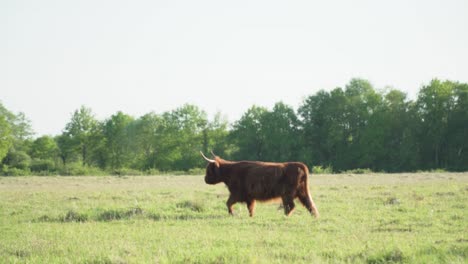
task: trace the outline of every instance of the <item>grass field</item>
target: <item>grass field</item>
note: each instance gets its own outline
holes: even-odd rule
[[[296,201],[297,208],[291,217],[285,217],[278,204],[257,204],[256,215],[250,219],[245,204],[236,204],[236,216],[229,216],[225,207],[228,192],[224,185],[209,186],[204,183],[202,176],[91,177],[0,177],[0,262],[5,263],[235,263],[402,263],[468,263],[468,173],[420,173],[414,174],[312,175],[310,182],[312,194],[322,216],[316,220]]]

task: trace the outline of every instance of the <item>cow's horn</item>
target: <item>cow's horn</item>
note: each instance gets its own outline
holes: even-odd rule
[[[215,163],[215,160],[209,159],[204,155],[202,151],[200,151],[200,153],[205,160],[211,163]]]
[[[214,158],[216,158],[216,156],[213,151],[212,149],[211,152],[211,153]]]

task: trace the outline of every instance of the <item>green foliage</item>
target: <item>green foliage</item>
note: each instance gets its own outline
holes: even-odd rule
[[[58,155],[61,160],[63,165],[65,165],[76,160],[78,160],[78,155],[75,150],[73,141],[69,134],[63,133],[62,134],[55,137],[55,141],[57,142],[58,150]]]
[[[33,141],[31,145],[30,154],[31,158],[35,159],[52,160],[56,158],[58,154],[58,149],[57,142],[52,137],[48,136],[44,136],[37,138]]]
[[[161,149],[163,133],[163,125],[164,125],[162,117],[154,113],[150,113],[144,115],[135,121],[134,128],[135,126],[135,144],[136,160],[135,162],[138,167],[147,170],[156,170],[159,164],[158,165],[159,154]]]
[[[169,164],[172,169],[177,169],[186,171],[192,168],[201,166],[203,163],[203,159],[200,159],[199,151],[203,149],[203,134],[207,127],[208,119],[207,121],[206,113],[197,107],[192,105],[185,105],[175,110],[164,114],[167,126],[166,129],[171,134],[169,141],[173,144],[166,149],[168,154],[171,159]]]
[[[73,163],[69,163],[64,166],[59,170],[59,174],[65,176],[78,176],[99,175],[108,175],[108,172],[102,170],[96,167],[92,167],[84,165],[81,165],[83,164],[79,162],[75,162]]]
[[[31,171],[28,169],[21,169],[13,167],[9,167],[8,165],[3,165],[2,170],[1,168],[0,174],[4,176],[26,176],[31,175]]]
[[[116,169],[111,172],[111,175],[124,176],[129,176],[144,175],[144,173],[142,171],[134,169],[124,168],[118,168],[120,169]]]
[[[405,94],[397,90],[391,90],[383,94],[376,93],[368,82],[353,78],[344,91],[338,88],[329,93],[321,91],[305,100],[298,112],[301,117],[304,136],[304,160],[312,160],[316,164],[331,164],[335,170],[340,171],[366,167],[372,170],[392,172],[403,171],[413,171],[419,169],[443,168],[458,169],[466,168],[466,151],[468,127],[467,102],[467,86],[448,81],[442,82],[434,79],[429,85],[423,87],[416,102],[407,101]]]
[[[265,138],[262,120],[262,119],[268,111],[266,108],[256,106],[252,106],[240,119],[234,123],[233,128],[230,135],[231,139],[237,147],[237,152],[233,155],[235,159],[250,160],[263,160],[264,152]]]
[[[22,151],[17,151],[14,149],[10,149],[10,150],[4,160],[4,164],[5,164],[12,168],[15,168],[23,170],[27,170],[30,166],[31,162],[31,158],[30,157],[26,152]]]
[[[73,113],[62,134],[55,137],[43,136],[33,139],[29,122],[23,113],[14,114],[0,104],[0,161],[11,174],[30,171],[39,174],[87,175],[94,172],[98,174],[135,175],[174,172],[181,174],[203,174],[206,163],[199,155],[200,149],[208,155],[212,151],[223,158],[237,160],[290,161],[300,161],[317,167],[311,170],[327,173],[333,168],[334,172],[350,172],[364,168],[374,171],[394,172],[442,169],[449,171],[468,171],[468,84],[435,79],[422,86],[416,100],[409,100],[405,93],[391,88],[377,91],[367,80],[355,78],[343,87],[328,91],[322,90],[306,98],[296,111],[280,101],[270,109],[254,105],[245,112],[240,119],[230,124],[219,112],[211,120],[203,110],[194,105],[187,104],[173,110],[157,114],[152,112],[135,119],[121,111],[102,121],[97,121],[91,110],[83,106]]]
[[[104,145],[105,149],[105,153],[108,167],[112,169],[118,169],[130,165],[132,156],[131,149],[131,133],[132,131],[130,125],[134,119],[132,117],[123,113],[119,111],[117,114],[113,115],[107,120],[104,123],[103,129],[103,133],[106,139]]]
[[[78,213],[73,210],[69,210],[64,216],[60,217],[60,220],[63,222],[85,222],[88,220],[88,216],[86,214]],[[51,220],[46,216],[41,218],[43,219],[41,220]]]
[[[185,200],[187,201],[180,202],[176,204],[176,207],[181,208],[186,208],[193,211],[197,212],[201,212],[205,210],[202,202],[198,201]]]
[[[213,121],[208,121],[207,127],[203,130],[202,134],[203,140],[203,147],[202,149],[204,153],[208,153],[211,151],[222,157],[231,157],[233,150],[233,145],[229,138],[229,129],[228,131],[229,124],[226,117],[223,117],[220,112],[215,114]],[[202,167],[205,164],[201,163]]]
[[[191,169],[190,169],[186,172],[184,173],[187,175],[203,175],[205,172],[206,171],[205,168],[193,168]]]
[[[36,172],[53,172],[56,170],[56,166],[54,161],[49,159],[33,159],[30,166],[31,171]]]
[[[91,109],[82,106],[80,109],[75,111],[72,116],[71,121],[67,124],[63,133],[64,137],[66,137],[66,142],[60,146],[66,148],[62,151],[67,153],[74,152],[81,156],[81,160],[83,165],[90,165],[89,155],[94,145],[92,140],[93,138],[93,134],[97,132],[98,125],[97,121],[92,113]]]
[[[26,151],[25,146],[29,143],[29,139],[33,133],[31,127],[30,122],[23,113],[14,114],[5,108],[0,101],[0,162],[4,159],[7,153],[11,152]]]
[[[8,151],[12,144],[12,140],[11,129],[7,121],[5,116],[0,112],[0,162],[7,155]],[[0,106],[1,108],[1,103]]]
[[[284,161],[298,160],[300,157],[300,143],[299,122],[297,117],[293,108],[281,102],[275,104],[272,110],[266,113],[261,120],[263,133],[265,137],[264,158],[266,160],[279,162]]]
[[[333,169],[330,167],[314,166],[313,165],[311,173],[314,174],[331,174],[333,173]]]
[[[110,221],[119,220],[129,215],[122,211],[113,209],[109,209],[111,210],[106,210],[98,215],[97,221]]]
[[[351,174],[369,174],[374,172],[370,169],[366,168],[357,168],[355,169],[347,170],[342,172],[342,173]]]
[[[301,118],[302,136],[303,140],[302,148],[304,161],[325,165],[331,164],[333,168],[339,170],[346,167],[347,160],[347,150],[352,137],[349,130],[350,126],[346,117],[347,101],[344,91],[339,87],[329,93],[325,91],[320,91],[315,95],[307,97],[298,110],[298,113]]]
[[[11,135],[15,141],[21,141],[29,139],[33,134],[30,122],[23,113],[14,114],[8,110],[0,102],[0,120],[3,118],[7,123],[10,130],[11,128]]]

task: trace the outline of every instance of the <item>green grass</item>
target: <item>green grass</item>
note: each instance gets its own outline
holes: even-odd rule
[[[272,263],[468,263],[468,173],[419,173],[415,174],[366,174],[312,175],[310,182],[313,197],[320,211],[321,217],[315,220],[297,201],[297,208],[290,218],[285,216],[277,203],[257,203],[256,215],[250,219],[245,204],[235,205],[236,216],[229,216],[225,207],[228,191],[223,185],[210,186],[205,184],[201,176],[78,177],[0,177],[0,262],[7,263]]]

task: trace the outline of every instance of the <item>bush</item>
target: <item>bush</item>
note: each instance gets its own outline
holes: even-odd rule
[[[371,169],[367,168],[355,168],[357,169],[348,170],[343,172],[343,173],[352,174],[366,174],[373,173],[373,171]]]
[[[65,216],[61,217],[61,221],[64,222],[85,222],[88,220],[88,216],[85,214],[79,213],[72,210],[71,210],[67,212]]]
[[[100,221],[112,221],[116,220],[127,219],[138,215],[142,215],[144,213],[143,209],[137,206],[138,207],[129,208],[128,210],[118,209],[113,209],[105,210],[101,212],[97,215],[97,220]]]
[[[55,171],[55,165],[54,161],[51,160],[35,159],[31,162],[31,166],[30,167],[32,172],[46,172]]]
[[[59,171],[60,175],[69,176],[89,176],[104,175],[108,174],[106,172],[100,169],[95,167],[83,166],[82,164],[78,163],[70,163],[65,166]]]
[[[333,172],[333,170],[331,166],[325,167],[325,168],[321,166],[313,166],[312,169],[312,173],[315,174],[332,174]]]
[[[187,173],[189,175],[204,175],[206,171],[206,169],[204,168],[191,168],[193,169],[189,169]]]
[[[123,168],[119,169],[115,169],[112,173],[112,175],[123,176],[137,176],[144,175],[144,173],[142,171],[128,168]]]
[[[157,169],[152,168],[150,169],[149,169],[145,171],[145,175],[160,175],[163,173]]]
[[[200,212],[204,211],[204,207],[203,203],[202,203],[198,201],[193,201],[185,200],[187,201],[180,202],[176,204],[176,207],[181,208],[186,208],[196,212]]]
[[[4,160],[4,163],[10,167],[22,170],[28,170],[31,163],[31,159],[29,155],[26,152],[22,151],[15,151],[13,150],[8,153]]]
[[[437,168],[439,169],[433,169],[429,171],[432,173],[445,173],[448,171],[442,168]]]
[[[11,168],[8,166],[4,165],[4,166],[1,171],[1,175],[6,176],[26,176],[31,175],[31,171],[29,169],[25,169]]]

